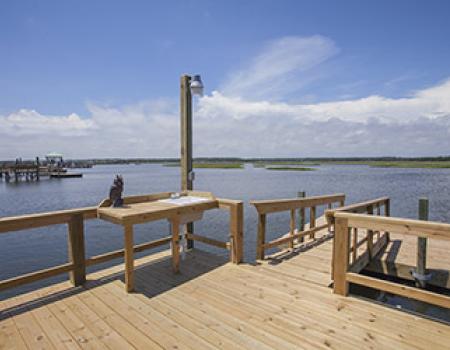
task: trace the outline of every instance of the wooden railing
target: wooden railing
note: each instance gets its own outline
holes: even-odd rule
[[[10,217],[0,218],[0,234],[60,224],[68,224],[68,252],[69,262],[56,266],[0,281],[0,291],[69,272],[70,279],[73,285],[77,286],[83,284],[86,280],[86,267],[101,263],[124,256],[124,249],[121,249],[87,258],[85,257],[84,220],[97,219],[97,207],[82,208]],[[218,247],[230,250],[230,261],[234,263],[242,263],[243,255],[243,202],[226,199],[218,199],[220,209],[228,210],[230,218],[229,223],[229,241],[225,242],[220,241],[196,234],[190,234],[187,238]],[[135,253],[171,243],[172,237],[168,236],[134,246]],[[154,200],[158,198],[170,198],[170,192],[141,196],[134,196],[125,198],[125,204],[147,200]]]
[[[316,215],[318,206],[326,205],[330,210],[334,202],[343,207],[345,199],[345,194],[332,194],[334,195],[317,196],[302,198],[250,201],[254,205],[258,213],[258,225],[257,252],[256,259],[264,260],[265,254],[265,250],[277,246],[288,243],[290,248],[293,248],[295,240],[300,239],[308,235],[310,238],[314,238],[315,233],[327,227],[327,224],[316,225]],[[282,212],[285,211],[290,211],[290,231],[288,236],[276,239],[269,242],[265,242],[266,230],[266,215],[270,213]],[[310,214],[309,227],[306,231],[302,226],[300,230],[296,230],[296,210],[300,210],[300,216],[303,218],[302,225],[304,224],[305,212],[306,207],[310,209]]]
[[[348,284],[353,283],[380,290],[447,308],[450,308],[450,297],[420,289],[359,274],[353,269],[349,262],[350,246],[350,228],[356,228],[371,231],[380,231],[410,235],[432,239],[450,240],[450,224],[407,219],[348,213],[346,212],[337,212],[334,214],[335,224],[335,244],[334,248],[335,252],[334,269],[334,293],[346,296],[348,293]]]
[[[375,237],[373,230],[366,230],[362,231],[355,227],[350,232],[351,237],[350,242],[349,254],[351,254],[351,258],[350,262],[354,270],[358,272],[364,268],[370,261],[389,241],[389,234],[387,231],[382,235],[378,230]],[[369,215],[379,215],[390,216],[390,199],[386,197],[379,198],[336,208],[327,210],[325,214],[330,227],[334,227],[335,222],[334,215],[339,212],[360,213],[365,213]],[[358,254],[358,250],[366,242],[367,249],[362,254]],[[335,250],[333,247],[332,260],[332,277],[334,274],[334,258]],[[332,244],[336,244],[334,240]],[[360,240],[360,236],[363,236]]]

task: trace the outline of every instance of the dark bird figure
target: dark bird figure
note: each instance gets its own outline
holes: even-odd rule
[[[122,195],[124,182],[122,176],[117,174],[113,184],[110,189],[109,198],[110,199],[112,203],[112,207],[121,207],[123,206],[123,202]]]

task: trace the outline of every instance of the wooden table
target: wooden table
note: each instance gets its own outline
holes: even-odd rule
[[[133,236],[133,225],[164,219],[166,219],[171,223],[172,247],[172,264],[174,272],[178,272],[180,263],[179,252],[179,247],[180,225],[199,219],[204,211],[220,207],[218,201],[212,196],[195,196],[195,194],[191,194],[187,196],[182,196],[177,199],[171,199],[169,194],[162,198],[138,202],[124,198],[124,206],[119,208],[107,206],[109,202],[105,201],[98,207],[97,212],[98,218],[124,226],[125,275],[126,290],[130,292],[134,290],[134,262],[133,249],[134,245]],[[152,198],[150,195],[143,199]]]

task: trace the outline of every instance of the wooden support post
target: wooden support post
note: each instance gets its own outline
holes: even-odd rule
[[[349,239],[348,220],[343,218],[335,218],[335,225],[334,248],[334,286],[333,286],[335,294],[339,294],[344,296],[348,296],[348,284],[346,280],[346,274],[348,269],[349,261]]]
[[[127,292],[131,292],[134,291],[134,250],[133,248],[134,244],[133,231],[133,227],[130,223],[124,226],[124,249],[125,271],[125,287]]]
[[[290,210],[290,234],[291,238],[295,233],[296,225],[296,220],[295,215],[296,217],[295,209],[291,209],[293,210]],[[294,239],[292,238],[290,242],[289,240],[289,248],[292,249],[294,248]]]
[[[424,288],[426,285],[426,272],[427,242],[427,238],[423,237],[418,237],[417,255],[417,259],[416,278],[417,282],[416,283],[418,287]],[[429,208],[429,203],[427,198],[419,198],[419,220],[428,220]]]
[[[390,200],[391,199],[387,198],[384,205],[385,205],[385,215],[386,217],[390,217],[391,213],[390,212]],[[389,232],[385,232],[387,240],[388,243],[390,240],[390,236]]]
[[[370,259],[374,258],[373,257],[373,231],[371,230],[367,230],[367,247],[369,258]],[[372,215],[373,215],[373,205],[369,205],[367,209],[367,214]]]
[[[298,212],[298,228],[299,232],[304,231],[305,227],[305,208],[300,208]],[[300,191],[297,193],[297,197],[301,198],[305,198],[306,194],[306,192],[304,191]],[[304,236],[300,237],[300,242],[303,242],[304,240]]]
[[[353,245],[352,260],[353,264],[356,260],[357,256],[358,233],[358,229],[359,228],[355,227],[353,229]]]
[[[230,223],[231,257],[231,261],[236,264],[242,263],[243,259],[243,204],[244,203],[240,202],[233,205],[230,209]]]
[[[310,223],[309,227],[310,229],[315,227],[316,225],[316,207],[314,206],[310,208]],[[315,239],[315,234],[314,232],[310,235],[310,239]]]
[[[259,215],[258,226],[257,249],[256,254],[256,259],[263,260],[265,255],[265,251],[264,247],[265,241],[266,221],[266,214],[261,214]]]
[[[180,258],[179,245],[179,231],[180,225],[178,220],[172,220],[171,223],[172,239],[171,243],[172,255],[172,264],[173,272],[175,273],[179,273]]]
[[[86,279],[85,253],[84,234],[84,227],[83,214],[77,214],[72,216],[72,217],[68,224],[68,251],[69,261],[73,263],[74,267],[73,271],[69,271],[70,282],[75,286],[79,286],[85,283]]]
[[[181,151],[180,155],[181,175],[181,190],[184,191],[193,190],[193,179],[192,140],[192,98],[190,86],[191,77],[188,75],[182,75],[180,81],[180,114],[181,136]],[[194,234],[194,228],[193,223],[188,223],[185,228],[185,233]],[[189,239],[187,241],[187,248],[189,249],[193,248],[194,244],[193,240]]]

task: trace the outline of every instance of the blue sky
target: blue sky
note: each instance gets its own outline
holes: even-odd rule
[[[179,77],[181,73],[201,73],[206,87],[206,96],[195,104],[199,120],[197,133],[206,141],[196,141],[197,155],[281,156],[416,155],[450,154],[450,144],[444,141],[449,135],[447,82],[450,75],[450,1],[243,1],[1,1],[0,6],[0,125],[4,124],[0,157],[32,156],[50,146],[71,156],[177,156],[176,139],[159,149],[162,139],[178,137],[165,128],[176,128]],[[293,128],[308,128],[323,132],[321,138],[329,138],[336,130],[324,130],[323,125],[330,125],[336,119],[341,120],[340,127],[366,133],[375,127],[385,135],[403,129],[405,142],[396,149],[386,146],[387,140],[363,147],[359,144],[327,144],[318,150],[308,149],[306,144],[290,142],[277,146],[276,140]],[[124,131],[133,141],[123,150],[100,151],[103,142],[88,144],[82,149],[72,150],[64,140],[113,137],[117,132],[108,126],[114,120],[125,128],[133,121],[139,129],[151,127],[152,142],[132,128]],[[256,111],[260,114],[261,133],[269,133],[274,144],[266,147],[244,140],[238,132],[253,125]],[[212,121],[237,137],[232,148],[209,143],[208,128]],[[46,128],[38,125],[46,125],[55,137],[54,144],[44,143]],[[12,133],[33,135],[29,143],[20,142]],[[415,135],[421,143],[408,147],[406,140]],[[332,111],[324,108],[340,101],[345,104],[332,105]],[[346,109],[351,102],[359,107]],[[278,128],[280,134],[271,136]]]

